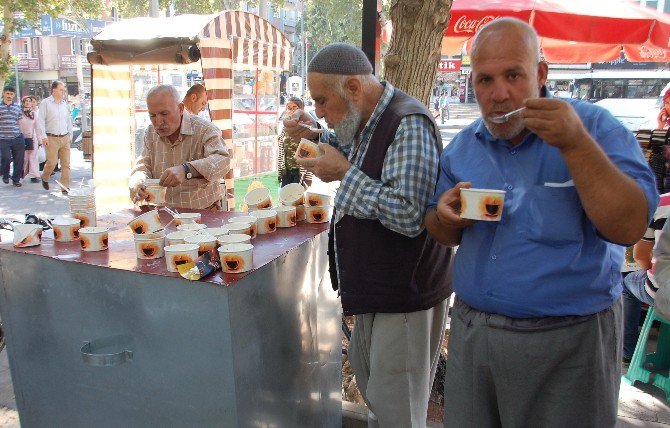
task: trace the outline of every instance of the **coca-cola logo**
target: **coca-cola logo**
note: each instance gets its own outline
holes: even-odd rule
[[[456,21],[453,28],[454,33],[458,34],[463,33],[474,34],[484,25],[500,17],[498,16],[493,16],[489,15],[481,18],[482,19],[470,19],[465,15],[461,15]]]
[[[649,59],[665,58],[666,54],[664,50],[659,48],[652,48],[643,45],[638,47],[638,50],[640,58]]]

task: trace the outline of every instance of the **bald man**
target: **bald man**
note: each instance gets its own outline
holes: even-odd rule
[[[613,427],[616,422],[621,363],[622,314],[620,269],[624,246],[641,239],[659,201],[653,176],[634,136],[604,109],[578,100],[567,102],[552,97],[545,86],[549,66],[540,60],[537,35],[525,22],[508,18],[493,21],[480,29],[472,45],[472,83],[482,117],[459,133],[441,154],[439,183],[425,218],[426,227],[435,238],[450,246],[460,245],[454,264],[454,287],[457,297],[452,317],[445,382],[445,427],[493,427],[562,426]],[[505,190],[499,221],[476,221],[461,216],[460,189],[471,188]],[[500,117],[521,107],[526,108],[505,121]]]
[[[341,181],[335,200],[335,217],[331,225],[331,279],[339,288],[344,314],[357,315],[348,354],[360,390],[370,410],[368,425],[400,428],[425,427],[428,401],[437,363],[446,321],[446,299],[451,293],[448,265],[450,250],[428,237],[422,223],[425,206],[436,184],[441,138],[432,115],[422,103],[385,82],[378,81],[366,56],[360,49],[344,43],[335,43],[323,48],[309,63],[307,80],[317,113],[335,132],[324,132],[321,145],[324,155],[313,159],[297,159],[298,163],[324,181]],[[293,120],[285,120],[285,129],[289,136],[315,139],[319,136]]]

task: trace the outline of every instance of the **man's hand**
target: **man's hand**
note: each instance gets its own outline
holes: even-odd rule
[[[474,224],[475,220],[465,219],[461,218],[461,211],[460,188],[469,188],[472,186],[471,182],[458,182],[456,186],[444,192],[440,197],[437,203],[436,209],[436,213],[439,224],[445,227],[461,229]]]
[[[139,180],[134,186],[129,187],[130,197],[133,203],[137,203],[142,201],[146,199],[148,195],[145,190],[146,188],[143,180]]]
[[[160,177],[159,185],[167,187],[175,187],[183,183],[186,178],[186,174],[184,168],[180,165],[166,169]]]
[[[324,182],[341,181],[344,176],[351,166],[351,164],[344,156],[341,152],[329,145],[321,142],[318,147],[325,153],[315,158],[296,158],[296,162],[307,170],[311,172]]]
[[[316,138],[320,135],[310,130],[307,126],[314,128],[316,128],[317,124],[309,114],[302,110],[297,110],[292,114],[291,118],[283,120],[284,129],[286,133],[290,138],[295,139],[305,138],[311,140]]]
[[[553,98],[532,98],[525,101],[526,109],[521,113],[525,126],[536,134],[547,143],[561,150],[568,150],[578,145],[586,138],[590,138],[588,133],[579,117],[571,104],[565,101]]]
[[[42,143],[45,147],[48,146],[48,139],[49,138],[45,137],[41,139]]]

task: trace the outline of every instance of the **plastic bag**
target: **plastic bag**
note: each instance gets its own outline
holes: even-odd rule
[[[37,150],[37,157],[38,163],[41,163],[46,162],[46,154],[45,149],[43,145],[40,145],[38,149]]]

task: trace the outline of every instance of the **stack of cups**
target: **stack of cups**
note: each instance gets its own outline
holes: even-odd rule
[[[279,198],[282,205],[295,207],[295,221],[301,221],[305,220],[305,214],[304,199],[305,189],[300,183],[291,183],[281,188],[279,194]],[[279,226],[283,228],[287,226]]]
[[[165,234],[157,209],[152,211],[146,212],[130,221],[128,225],[133,233],[137,258],[142,259],[156,259],[164,256]]]
[[[144,183],[144,190],[147,195],[145,200],[147,204],[154,205],[161,205],[165,204],[165,197],[167,188],[159,184],[160,179],[146,179]]]
[[[70,189],[68,195],[70,206],[71,216],[81,221],[81,227],[93,227],[97,226],[96,213],[95,196],[92,188],[87,186],[76,189]]]
[[[321,223],[330,222],[333,210],[333,200],[332,196],[311,191],[307,191],[305,194],[305,216],[308,223]]]

